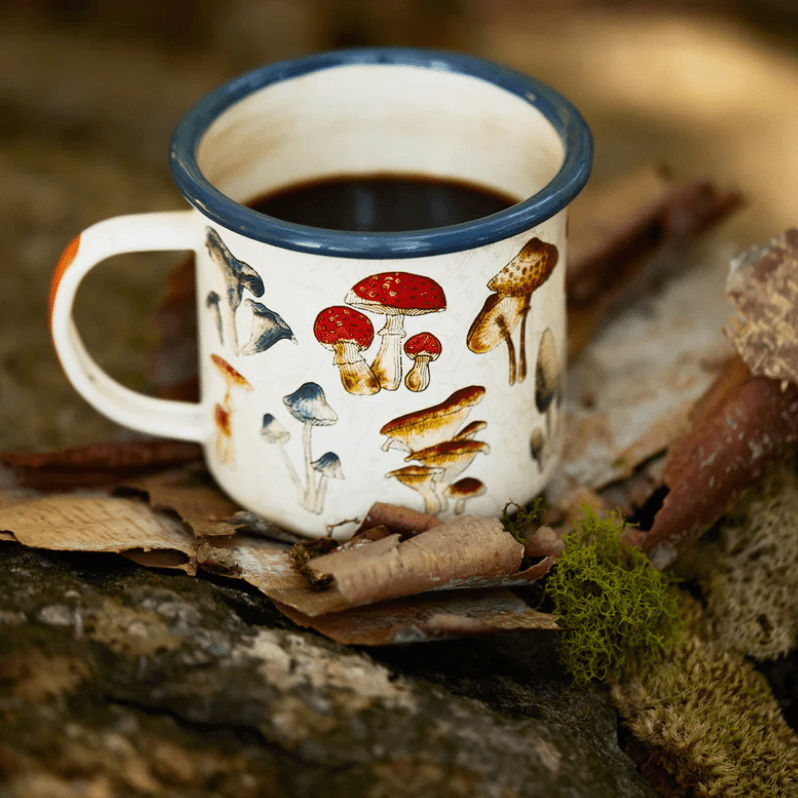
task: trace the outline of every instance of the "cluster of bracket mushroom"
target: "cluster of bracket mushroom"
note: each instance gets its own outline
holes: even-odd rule
[[[546,462],[551,454],[553,442],[556,438],[556,428],[560,420],[558,412],[563,397],[564,387],[564,374],[553,333],[547,327],[543,332],[539,346],[535,372],[535,403],[539,412],[544,415],[545,431],[537,426],[531,434],[530,447],[531,456],[537,462],[540,473],[544,470]]]
[[[279,341],[285,339],[296,342],[292,331],[282,317],[261,303],[244,296],[245,289],[259,299],[265,291],[262,279],[250,265],[236,258],[222,240],[217,231],[207,226],[205,244],[212,261],[219,267],[224,283],[224,299],[214,290],[208,291],[204,305],[214,314],[220,343],[224,344],[226,336],[236,355],[250,355],[265,351]],[[243,303],[249,309],[251,318],[250,337],[243,347],[239,347],[236,325],[236,312]]]
[[[333,362],[340,370],[342,383],[347,391],[353,394],[370,395],[382,389],[393,391],[399,389],[402,379],[401,340],[406,337],[404,317],[445,311],[446,301],[443,290],[434,280],[419,275],[397,271],[371,275],[357,283],[345,296],[345,305],[326,308],[319,313],[314,324],[314,335],[321,344],[336,353]],[[406,387],[412,391],[424,391],[430,382],[429,364],[441,354],[441,343],[432,333],[424,332],[410,338],[403,348],[414,363],[405,380]],[[385,324],[378,334],[382,340],[372,365],[367,365],[361,353],[369,348],[374,338],[373,326],[364,312],[385,316]]]
[[[464,512],[466,500],[485,493],[485,486],[480,480],[473,478],[458,479],[480,452],[487,454],[490,450],[488,444],[475,440],[477,434],[488,425],[483,421],[474,421],[461,428],[474,406],[481,401],[485,393],[485,387],[473,385],[456,391],[440,404],[393,419],[381,428],[380,433],[387,437],[382,450],[397,449],[408,453],[404,461],[420,463],[394,470],[386,474],[386,478],[395,478],[402,484],[418,492],[424,501],[424,511],[434,516],[447,510],[450,498],[455,502],[455,514]]]
[[[312,431],[315,426],[329,426],[338,422],[338,415],[327,402],[323,389],[316,382],[303,383],[296,391],[283,397],[283,402],[290,415],[303,425],[303,447],[305,470],[305,485],[300,479],[284,447],[290,439],[290,432],[270,413],[265,414],[262,419],[261,436],[269,444],[278,447],[290,478],[302,496],[302,503],[306,510],[319,515],[323,509],[328,479],[344,479],[339,456],[333,452],[327,452],[314,461],[311,444]]]
[[[528,241],[518,254],[497,274],[486,284],[493,293],[488,296],[480,312],[470,327],[467,337],[468,349],[477,354],[487,353],[504,342],[507,346],[509,357],[509,385],[523,381],[527,375],[526,352],[526,324],[531,305],[531,295],[549,279],[558,261],[558,251],[556,247],[535,237]],[[519,355],[517,368],[515,348],[512,336],[520,320],[521,326]]]

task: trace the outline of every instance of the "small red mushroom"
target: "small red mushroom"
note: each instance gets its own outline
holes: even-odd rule
[[[381,386],[387,390],[396,390],[401,382],[402,372],[400,340],[405,337],[404,317],[446,310],[446,298],[440,285],[432,279],[419,275],[397,271],[372,275],[362,280],[351,289],[345,298],[347,304],[360,310],[386,315],[386,324],[378,333],[382,338],[380,348],[371,367]]]
[[[414,364],[405,379],[405,385],[409,390],[417,392],[423,391],[428,387],[430,380],[429,363],[437,359],[441,353],[442,349],[439,339],[429,332],[423,332],[413,336],[407,340],[404,346],[405,354],[414,360]]]
[[[347,391],[352,394],[369,395],[380,391],[380,385],[375,375],[363,358],[361,352],[369,347],[373,341],[374,333],[372,324],[364,314],[345,306],[334,306],[321,310],[314,323],[314,335],[321,345],[335,352],[333,363],[340,368],[341,381]]]

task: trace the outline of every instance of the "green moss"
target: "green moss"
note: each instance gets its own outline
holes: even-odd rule
[[[562,627],[566,629],[560,636],[558,644],[560,658],[576,683],[583,684],[593,679],[603,679],[620,669],[630,657],[653,663],[661,658],[663,648],[673,637],[678,627],[675,620],[678,616],[673,578],[654,569],[643,552],[625,544],[620,540],[626,524],[618,514],[602,521],[591,507],[583,506],[584,518],[574,532],[565,538],[565,547],[546,583],[545,590]]]
[[[520,543],[525,543],[525,533],[529,527],[538,525],[544,509],[544,497],[536,497],[528,507],[509,501],[505,506],[500,520],[506,530]],[[514,515],[510,517],[509,510],[514,507],[516,511]]]
[[[714,636],[713,627],[699,603],[674,588],[685,623],[684,633],[670,647],[666,659],[655,667],[636,661],[628,663],[612,690],[613,698],[631,731],[647,749],[647,766],[668,774],[673,785],[673,795],[696,796],[755,796],[765,798],[798,794],[798,737],[785,721],[764,677],[740,653],[725,649]]]

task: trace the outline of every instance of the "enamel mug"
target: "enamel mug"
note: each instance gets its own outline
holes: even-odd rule
[[[95,409],[121,424],[148,434],[200,442],[214,480],[241,506],[303,536],[348,538],[375,501],[393,502],[448,519],[464,512],[497,516],[508,502],[525,503],[541,492],[558,460],[563,434],[562,401],[566,350],[564,280],[566,253],[566,208],[587,181],[593,152],[590,132],[576,109],[552,89],[516,71],[471,56],[425,50],[382,48],[324,53],[266,66],[225,84],[201,100],[182,120],[171,143],[170,166],[175,183],[192,208],[183,211],[122,216],[92,225],[70,244],[59,261],[51,290],[50,325],[57,356],[72,385]],[[84,347],[71,315],[80,280],[97,262],[122,252],[193,249],[196,261],[200,402],[192,403],[151,398],[122,387],[99,368]],[[410,175],[436,181],[456,181],[510,197],[514,205],[471,221],[401,232],[348,232],[281,220],[247,208],[252,199],[310,180],[373,175]]]

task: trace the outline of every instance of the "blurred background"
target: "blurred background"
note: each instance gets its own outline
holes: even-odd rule
[[[501,61],[551,84],[578,106],[594,132],[596,147],[593,188],[649,163],[666,163],[677,177],[711,176],[721,187],[737,186],[746,194],[747,207],[715,235],[715,244],[725,254],[761,242],[794,225],[798,162],[798,4],[791,0],[718,0],[658,2],[563,0],[117,0],[3,0],[0,9],[0,450],[41,450],[130,435],[99,416],[73,393],[57,366],[46,331],[46,296],[57,256],[74,235],[93,222],[116,214],[186,207],[169,178],[165,159],[171,133],[184,112],[202,95],[230,77],[264,63],[324,49],[374,44],[427,46],[459,50]],[[90,350],[113,375],[135,388],[146,388],[147,354],[158,336],[151,315],[176,256],[117,257],[93,273],[79,292],[78,323]]]

